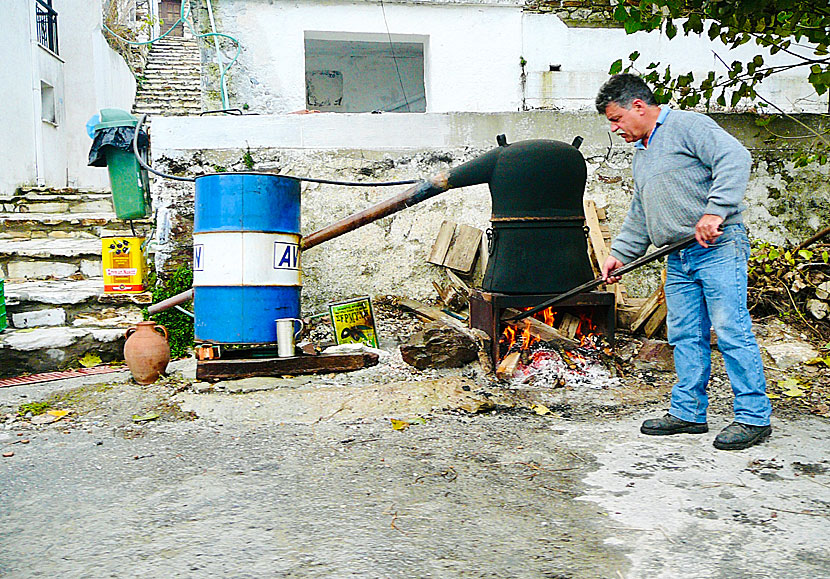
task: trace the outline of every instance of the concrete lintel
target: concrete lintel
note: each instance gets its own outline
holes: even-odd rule
[[[351,114],[331,113],[210,117],[158,117],[151,120],[155,155],[187,150],[264,148],[330,150],[414,150],[465,147],[487,148],[496,146],[495,135],[505,133],[509,142],[527,139],[549,138],[569,142],[578,134],[598,144],[607,142],[605,121],[596,113],[563,113],[552,111],[529,111],[531,112],[421,114],[413,113]]]

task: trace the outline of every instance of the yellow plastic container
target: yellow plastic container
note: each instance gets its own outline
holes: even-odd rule
[[[145,289],[145,276],[146,266],[142,249],[144,238],[140,237],[104,237],[102,241],[102,260],[105,294],[142,293]]]

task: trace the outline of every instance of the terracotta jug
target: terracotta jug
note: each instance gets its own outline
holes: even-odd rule
[[[125,335],[127,339],[124,346],[124,357],[135,381],[140,384],[152,384],[166,368],[170,360],[170,352],[167,340],[168,336],[166,328],[151,321],[144,321],[138,323],[135,327],[128,330]]]

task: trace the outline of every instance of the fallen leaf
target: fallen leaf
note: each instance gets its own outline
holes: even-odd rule
[[[787,378],[778,381],[777,383],[780,388],[785,389],[794,388],[798,388],[801,384],[797,379],[793,378]]]
[[[50,410],[45,413],[51,416],[55,417],[55,420],[58,420],[62,418],[70,413],[70,411],[64,410]]]
[[[772,393],[768,393],[767,396],[770,399],[780,399],[781,397],[780,395]]]
[[[394,419],[390,419],[392,426],[394,430],[398,430],[400,431],[405,429],[410,426],[410,423],[406,421]]]
[[[531,406],[531,408],[536,414],[541,415],[546,415],[551,413],[551,410],[545,406],[541,404],[535,404]]]
[[[154,412],[150,412],[142,416],[136,414],[131,417],[134,422],[142,422],[155,420],[159,418],[161,414]]]
[[[804,362],[807,365],[816,365],[823,364],[828,367],[830,367],[830,356],[825,357],[816,357]]]
[[[95,354],[88,352],[81,358],[79,360],[80,365],[86,368],[89,368],[101,364],[102,361],[100,357]]]
[[[782,392],[783,395],[790,397],[800,397],[805,395],[804,391],[797,387],[794,387],[789,389]]]

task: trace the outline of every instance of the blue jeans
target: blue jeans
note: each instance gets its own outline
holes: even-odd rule
[[[743,223],[726,226],[722,235],[708,248],[693,244],[668,256],[665,290],[668,313],[667,319],[668,339],[674,350],[674,358],[678,381],[673,387],[669,414],[690,422],[705,422],[708,403],[706,389],[711,373],[710,330],[714,327],[734,396],[734,421],[751,425],[762,426],[770,424],[771,404],[766,394],[766,384],[760,352],[752,330],[750,316],[746,305],[747,287],[747,261],[751,250]]]

